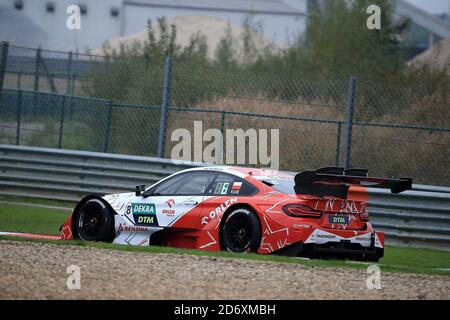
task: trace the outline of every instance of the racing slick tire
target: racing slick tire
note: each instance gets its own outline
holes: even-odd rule
[[[247,252],[255,252],[258,250],[261,240],[261,225],[258,216],[249,208],[239,208],[233,209],[222,224],[220,232],[220,237],[221,249],[226,251],[238,253]]]
[[[75,215],[74,218],[75,236],[82,240],[91,241],[111,242],[115,239],[114,215],[106,204],[99,199],[90,199],[83,204]]]

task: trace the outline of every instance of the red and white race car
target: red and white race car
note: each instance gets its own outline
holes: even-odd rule
[[[257,252],[263,254],[271,253],[294,256],[338,255],[376,261],[384,254],[384,234],[375,231],[370,223],[366,204],[368,200],[367,187],[391,189],[394,194],[410,189],[412,185],[412,179],[406,178],[398,179],[370,178],[366,169],[348,169],[331,167],[294,174],[270,170],[233,167],[214,166],[183,170],[161,180],[147,189],[143,186],[136,187],[136,192],[106,195],[107,196],[91,195],[84,198],[76,205],[71,216],[61,228],[61,238],[111,242],[119,244],[140,245],[157,245],[213,251],[226,250],[233,252]]]

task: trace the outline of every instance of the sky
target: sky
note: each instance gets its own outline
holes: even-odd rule
[[[406,0],[409,2],[426,11],[434,14],[437,13],[448,13],[449,11],[449,0]]]

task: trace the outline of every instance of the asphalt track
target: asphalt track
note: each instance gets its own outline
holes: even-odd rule
[[[0,299],[144,299],[450,299],[450,277],[433,275],[421,275],[381,272],[381,289],[368,289],[366,283],[368,276],[365,269],[311,267],[301,265],[188,255],[133,252],[85,247],[49,244],[22,241],[0,240]],[[67,282],[69,276],[67,268],[74,265],[80,268],[80,289],[68,289]]]

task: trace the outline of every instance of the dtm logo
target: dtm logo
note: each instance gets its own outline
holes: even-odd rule
[[[349,224],[349,217],[347,216],[329,216],[329,223],[332,224]]]
[[[134,218],[135,224],[139,226],[158,226],[158,223],[156,215],[155,205],[153,204],[134,203],[132,204],[127,209],[127,213],[132,213]]]

